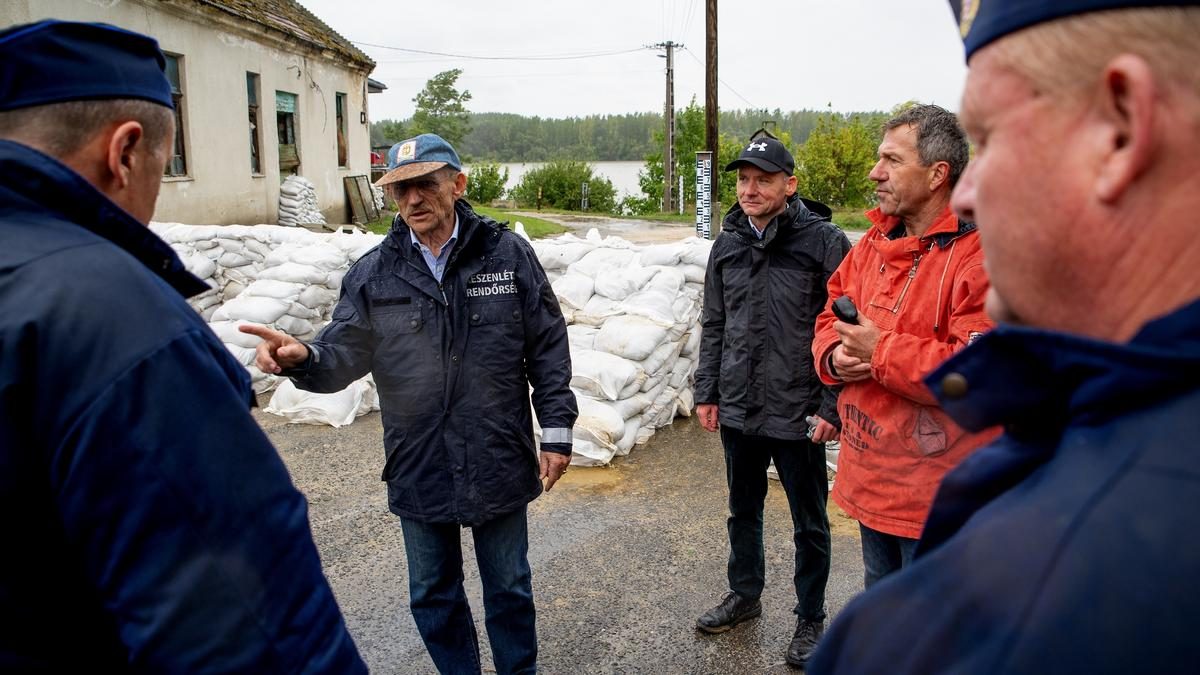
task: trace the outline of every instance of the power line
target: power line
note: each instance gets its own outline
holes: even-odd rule
[[[759,109],[755,106],[732,87],[718,77],[718,81],[736,96],[742,100],[752,109]],[[690,51],[685,49],[684,51],[703,68],[706,66]]]
[[[549,61],[572,60],[612,56],[642,51],[647,48],[641,47],[615,51],[549,55],[521,56],[488,56],[448,53],[399,47],[352,41],[356,45],[410,53],[473,60],[518,61]]]

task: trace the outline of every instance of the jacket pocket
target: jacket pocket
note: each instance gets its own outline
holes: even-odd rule
[[[955,424],[938,408],[931,406],[920,406],[914,415],[910,416],[904,428],[906,441],[920,456],[935,457],[946,453],[966,432]]]
[[[372,330],[378,337],[389,337],[420,332],[423,326],[423,321],[420,308],[415,310],[384,311],[373,313],[371,317]]]

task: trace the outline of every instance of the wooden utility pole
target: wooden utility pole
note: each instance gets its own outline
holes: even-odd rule
[[[717,206],[719,166],[717,166],[719,151],[717,73],[717,0],[706,0],[706,69],[705,114],[705,148],[712,153],[713,168],[710,185],[711,205]],[[714,209],[715,213],[720,214],[719,210]]]
[[[673,190],[674,186],[674,157],[673,144],[675,132],[675,123],[673,92],[673,48],[684,46],[670,41],[655,45],[655,47],[665,49],[666,67],[666,88],[664,112],[664,116],[666,127],[663,164],[664,174],[663,212],[670,212],[674,210]]]

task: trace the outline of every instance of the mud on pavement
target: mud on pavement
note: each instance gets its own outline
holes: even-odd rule
[[[692,418],[679,420],[607,468],[572,468],[553,490],[532,503],[529,510],[530,552],[540,645],[539,670],[544,673],[739,673],[790,672],[782,657],[794,628],[790,520],[782,487],[771,480],[765,514],[767,586],[763,596],[764,615],[715,637],[694,630],[695,617],[717,601],[726,588],[725,477],[719,436],[704,432]],[[289,424],[258,409],[254,413],[281,453],[298,488],[309,498],[312,528],[326,572],[355,641],[373,673],[436,673],[409,614],[405,557],[398,519],[387,511],[385,487],[379,478],[384,458],[379,413],[370,414],[341,429]],[[832,507],[833,568],[827,592],[827,611],[832,615],[863,587],[857,525]],[[484,629],[480,586],[468,529],[463,531],[466,588],[479,631],[485,669],[489,673],[491,660]]]

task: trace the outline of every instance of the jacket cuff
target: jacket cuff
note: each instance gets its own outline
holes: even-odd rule
[[[572,443],[549,443],[543,442],[540,447],[541,452],[549,452],[568,456],[572,455]]]

